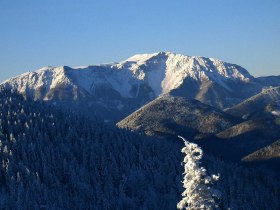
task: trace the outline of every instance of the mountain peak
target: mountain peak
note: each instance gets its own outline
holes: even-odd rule
[[[235,79],[245,81],[249,81],[253,79],[253,75],[250,75],[248,71],[240,66],[222,61],[218,59],[202,57],[198,56],[191,56],[169,52],[163,52],[160,52],[148,54],[137,54],[120,63],[122,67],[122,65],[133,63],[137,64],[139,66],[143,65],[147,67],[147,63],[152,64],[158,64],[167,68],[172,69],[172,73],[180,71],[191,77],[196,80],[206,79],[209,80],[216,79],[216,80],[231,79]],[[169,69],[164,69],[167,71]]]
[[[216,59],[178,54],[170,52],[158,52],[149,54],[137,54],[124,61],[116,63],[88,66],[73,68],[66,66],[55,67],[49,66],[40,69],[34,72],[27,73],[3,82],[2,85],[16,89],[20,92],[28,92],[41,98],[48,100],[47,95],[62,94],[57,92],[62,86],[66,94],[71,95],[78,90],[88,95],[95,96],[105,90],[111,91],[111,94],[122,98],[126,98],[134,99],[142,97],[142,100],[146,102],[162,94],[173,92],[175,90],[182,95],[188,95],[189,98],[205,98],[201,101],[211,105],[225,108],[237,103],[234,101],[223,102],[227,99],[219,99],[220,102],[211,103],[215,99],[218,92],[223,92],[222,97],[228,94],[240,95],[242,93],[236,93],[236,83],[242,83],[244,88],[244,92],[250,92],[249,97],[254,87],[247,91],[245,87],[250,81],[254,81],[254,77],[249,74],[247,70],[237,65],[224,62]],[[204,96],[210,93],[215,95],[215,98],[208,99]]]
[[[130,62],[134,62],[145,61],[153,57],[158,55],[160,53],[152,53],[150,54],[136,54],[132,56],[125,60],[126,61]]]

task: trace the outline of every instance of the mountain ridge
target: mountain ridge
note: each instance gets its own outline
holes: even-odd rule
[[[173,96],[165,94],[145,105],[117,123],[118,127],[130,130],[136,132],[159,138],[177,139],[178,132],[179,133],[189,139],[199,138],[205,135],[212,135],[230,127],[240,122],[240,120],[229,115],[215,108],[200,102],[194,99],[190,100],[183,97]]]
[[[280,115],[280,86],[278,87],[273,87],[262,90],[261,92],[253,96],[234,106],[230,108],[225,110],[228,113],[237,117],[241,117],[245,119],[251,118],[262,117],[266,117],[270,116],[279,117]]]
[[[25,73],[16,77],[6,80],[1,84],[6,83],[11,80],[18,79],[22,78],[29,74],[40,73],[44,71],[54,71],[55,73],[59,72],[61,73],[68,68],[79,71],[85,70],[90,71],[95,68],[108,67],[115,70],[121,70],[127,68],[133,73],[133,76],[139,80],[144,80],[147,73],[151,72],[150,69],[143,68],[149,64],[159,64],[163,65],[161,61],[167,62],[170,67],[169,69],[159,69],[159,70],[163,71],[167,75],[170,71],[175,74],[181,80],[187,76],[189,76],[197,80],[211,79],[215,79],[223,85],[223,81],[219,81],[221,78],[215,78],[215,76],[221,75],[225,78],[234,79],[238,79],[246,81],[253,78],[248,71],[237,65],[224,62],[217,59],[203,57],[197,56],[188,56],[166,52],[157,52],[159,53],[147,54],[137,54],[131,57],[124,61],[118,63],[112,64],[104,64],[89,66],[83,68],[79,67],[73,68],[67,66],[51,67],[44,67],[33,72]],[[168,92],[175,87],[169,87],[167,83],[171,81],[162,81],[162,92],[158,91],[154,87],[154,91],[158,97],[159,94]],[[211,66],[211,62],[217,65],[217,70],[214,72],[212,68],[216,66]],[[181,74],[179,74],[175,71],[175,67],[177,67],[177,71]],[[227,72],[226,66],[230,69]],[[181,84],[177,84],[174,86],[178,86]],[[180,65],[184,65],[181,68]],[[183,72],[186,75],[182,75]],[[174,79],[173,77],[168,79]],[[118,91],[121,93],[123,91]],[[158,69],[154,69],[154,71]],[[205,69],[201,68],[204,67]]]
[[[260,92],[264,86],[246,70],[240,66],[221,61],[217,59],[194,56],[188,56],[167,52],[159,52],[151,54],[137,54],[121,62],[83,67],[76,67],[72,68],[67,66],[55,67],[45,67],[33,72],[26,73],[2,82],[1,86],[15,90],[31,99],[48,101],[52,103],[68,103],[67,105],[75,105],[75,109],[83,108],[83,112],[93,110],[103,110],[100,116],[107,114],[106,120],[117,122],[142,106],[155,99],[162,94],[167,94],[185,97],[189,99],[195,99],[214,107],[222,109],[231,107]],[[83,100],[83,104],[79,103]]]

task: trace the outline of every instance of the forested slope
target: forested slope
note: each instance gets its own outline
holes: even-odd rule
[[[182,174],[183,169],[180,163],[182,159],[180,148],[183,144],[176,144],[166,141],[159,141],[155,139],[149,139],[121,130],[109,127],[101,123],[83,118],[64,110],[37,102],[26,101],[21,96],[2,89],[0,93],[0,159],[1,163],[0,174],[1,201],[0,205],[1,209],[150,209],[175,209],[177,203],[180,199]],[[251,172],[246,169],[236,167],[216,159],[209,158],[205,160],[209,172],[220,173],[221,177],[217,187],[223,193],[220,206],[224,208],[238,206],[232,209],[277,209],[278,196],[276,192],[276,185]],[[244,208],[239,208],[240,201],[244,204]]]

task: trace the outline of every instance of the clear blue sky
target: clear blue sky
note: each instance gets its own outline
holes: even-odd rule
[[[197,55],[216,58],[241,65],[246,68],[254,75],[280,75],[280,0],[274,0],[128,0],[75,0],[0,0],[0,81],[27,71],[32,71],[47,65],[56,66],[63,65],[74,66],[96,64],[123,60],[136,53],[150,53],[160,51],[168,51],[190,55]]]

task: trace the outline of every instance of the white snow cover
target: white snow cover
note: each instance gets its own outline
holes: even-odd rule
[[[69,79],[65,75],[64,68],[62,67],[45,67],[33,72],[31,72],[25,73],[17,77],[12,78],[9,80],[4,81],[2,84],[16,88],[20,93],[25,93],[23,92],[31,93],[35,91],[37,89],[42,87],[43,85],[46,90],[47,91],[51,89],[60,85],[68,85],[72,84],[73,85]]]
[[[240,80],[246,82],[253,78],[246,70],[239,66],[227,63],[211,58],[189,56],[167,52],[160,52],[151,54],[141,54],[135,55],[122,62],[92,66],[71,68],[69,67],[45,67],[34,72],[27,73],[3,82],[3,84],[15,87],[21,92],[31,92],[43,86],[48,90],[62,84],[66,85],[82,87],[90,93],[94,93],[95,87],[102,85],[110,87],[119,92],[122,96],[127,98],[136,97],[138,93],[132,93],[132,88],[138,87],[138,91],[141,84],[147,84],[153,91],[155,96],[165,93],[177,88],[183,83],[185,78],[191,78],[198,82],[206,80],[212,80],[227,88],[225,81],[229,79],[232,80]]]
[[[184,141],[185,145],[186,146],[182,148],[181,152],[185,154],[184,161],[183,159],[184,167],[184,175],[183,186],[185,189],[181,196],[183,197],[177,205],[177,209],[203,209],[208,210],[217,209],[218,206],[216,202],[215,198],[220,198],[221,194],[218,190],[211,188],[211,184],[219,179],[219,175],[214,175],[208,176],[205,168],[200,166],[201,164],[201,160],[203,156],[203,152],[201,148],[196,144],[189,142],[181,136],[177,136]]]
[[[280,116],[280,110],[275,110],[271,112],[272,114],[276,116]]]

